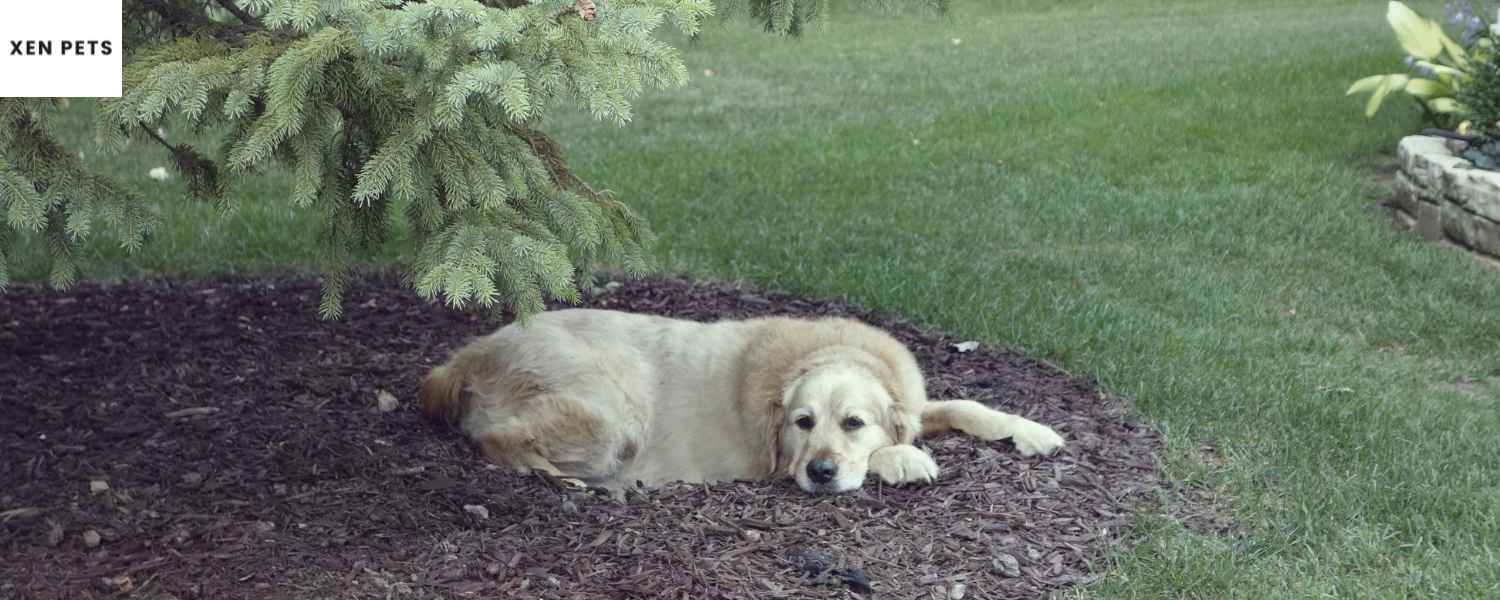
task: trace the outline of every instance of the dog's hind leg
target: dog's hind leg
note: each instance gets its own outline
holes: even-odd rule
[[[971,400],[932,401],[924,406],[922,414],[922,435],[927,436],[955,429],[987,441],[1011,438],[1023,456],[1048,455],[1064,445],[1064,439],[1051,428],[1026,418],[997,410]]]
[[[486,455],[494,462],[510,466],[523,475],[535,472],[544,473],[574,488],[583,489],[591,487],[585,480],[570,476],[542,455],[529,438],[512,431],[493,430],[480,436],[480,443]]]
[[[621,442],[603,418],[578,403],[552,396],[539,396],[526,399],[523,410],[504,416],[493,415],[473,435],[489,458],[496,463],[510,466],[523,473],[536,471],[550,475],[576,487],[584,487],[584,482],[599,483],[612,480],[618,469],[613,448]]]

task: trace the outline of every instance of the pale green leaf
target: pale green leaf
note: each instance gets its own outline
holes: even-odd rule
[[[1410,78],[1405,75],[1394,74],[1388,76],[1377,89],[1374,90],[1367,104],[1366,111],[1366,116],[1371,117],[1377,112],[1385,97],[1392,91],[1405,88],[1404,87]]]
[[[1435,113],[1452,114],[1465,111],[1462,105],[1452,98],[1448,97],[1434,98],[1426,101],[1426,106]]]
[[[1462,70],[1467,70],[1469,67],[1468,55],[1464,48],[1450,38],[1439,28],[1437,28],[1437,35],[1441,43],[1445,49],[1450,60],[1455,67]]]
[[[1388,5],[1387,19],[1403,48],[1414,57],[1425,60],[1433,60],[1443,49],[1442,34],[1437,25],[1419,15],[1401,2],[1393,0]]]
[[[1412,78],[1407,83],[1404,89],[1407,94],[1424,99],[1432,99],[1442,97],[1450,97],[1454,95],[1454,90],[1447,85],[1441,82],[1429,79],[1419,78]]]
[[[1353,83],[1346,92],[1346,95],[1351,95],[1357,93],[1369,92],[1374,90],[1380,86],[1389,75],[1376,75],[1363,78]]]
[[[1414,65],[1430,70],[1434,74],[1441,77],[1447,77],[1460,78],[1466,75],[1463,71],[1449,66],[1435,63],[1428,61],[1417,61]]]

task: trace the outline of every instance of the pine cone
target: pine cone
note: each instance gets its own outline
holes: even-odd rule
[[[577,0],[576,3],[577,9],[581,18],[586,21],[592,21],[596,15],[596,6],[594,0]]]

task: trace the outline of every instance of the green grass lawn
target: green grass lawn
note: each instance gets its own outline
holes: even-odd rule
[[[1208,495],[1237,525],[1230,534],[1196,533],[1181,522],[1172,507],[1143,519],[1082,595],[1104,597],[1479,597],[1500,595],[1500,274],[1391,230],[1371,208],[1381,199],[1371,180],[1400,137],[1421,125],[1402,98],[1370,121],[1343,91],[1357,77],[1401,68],[1380,2],[1115,2],[965,2],[951,20],[839,13],[827,29],[800,40],[774,39],[743,24],[714,28],[682,49],[694,77],[687,88],[652,94],[637,104],[634,124],[620,129],[572,111],[549,123],[584,178],[618,193],[650,219],[661,238],[658,255],[667,268],[845,298],[995,345],[1014,347],[1096,377],[1167,434],[1169,476]],[[146,253],[128,258],[103,241],[90,245],[85,277],[309,269],[317,226],[280,202],[286,190],[274,177],[247,187],[242,210],[221,222],[210,207],[183,208],[179,186],[146,180],[145,171],[166,161],[156,149],[95,161],[170,206],[168,224]],[[82,124],[69,135],[88,153],[91,133]],[[399,237],[376,258],[389,260],[404,251]],[[43,275],[34,260],[18,269],[18,279]]]

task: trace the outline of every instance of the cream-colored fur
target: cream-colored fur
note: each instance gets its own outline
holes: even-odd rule
[[[845,492],[859,487],[870,471],[890,485],[933,480],[939,469],[930,456],[912,444],[916,437],[956,429],[987,440],[1013,438],[1023,455],[1049,454],[1063,445],[1062,437],[1046,426],[969,401],[928,402],[920,369],[908,349],[883,331],[850,319],[804,320],[778,317],[704,323],[613,311],[572,309],[548,312],[470,342],[425,378],[420,396],[425,413],[434,418],[456,423],[497,463],[614,488],[639,482],[649,487],[670,481],[746,480],[791,477],[807,492]]]

